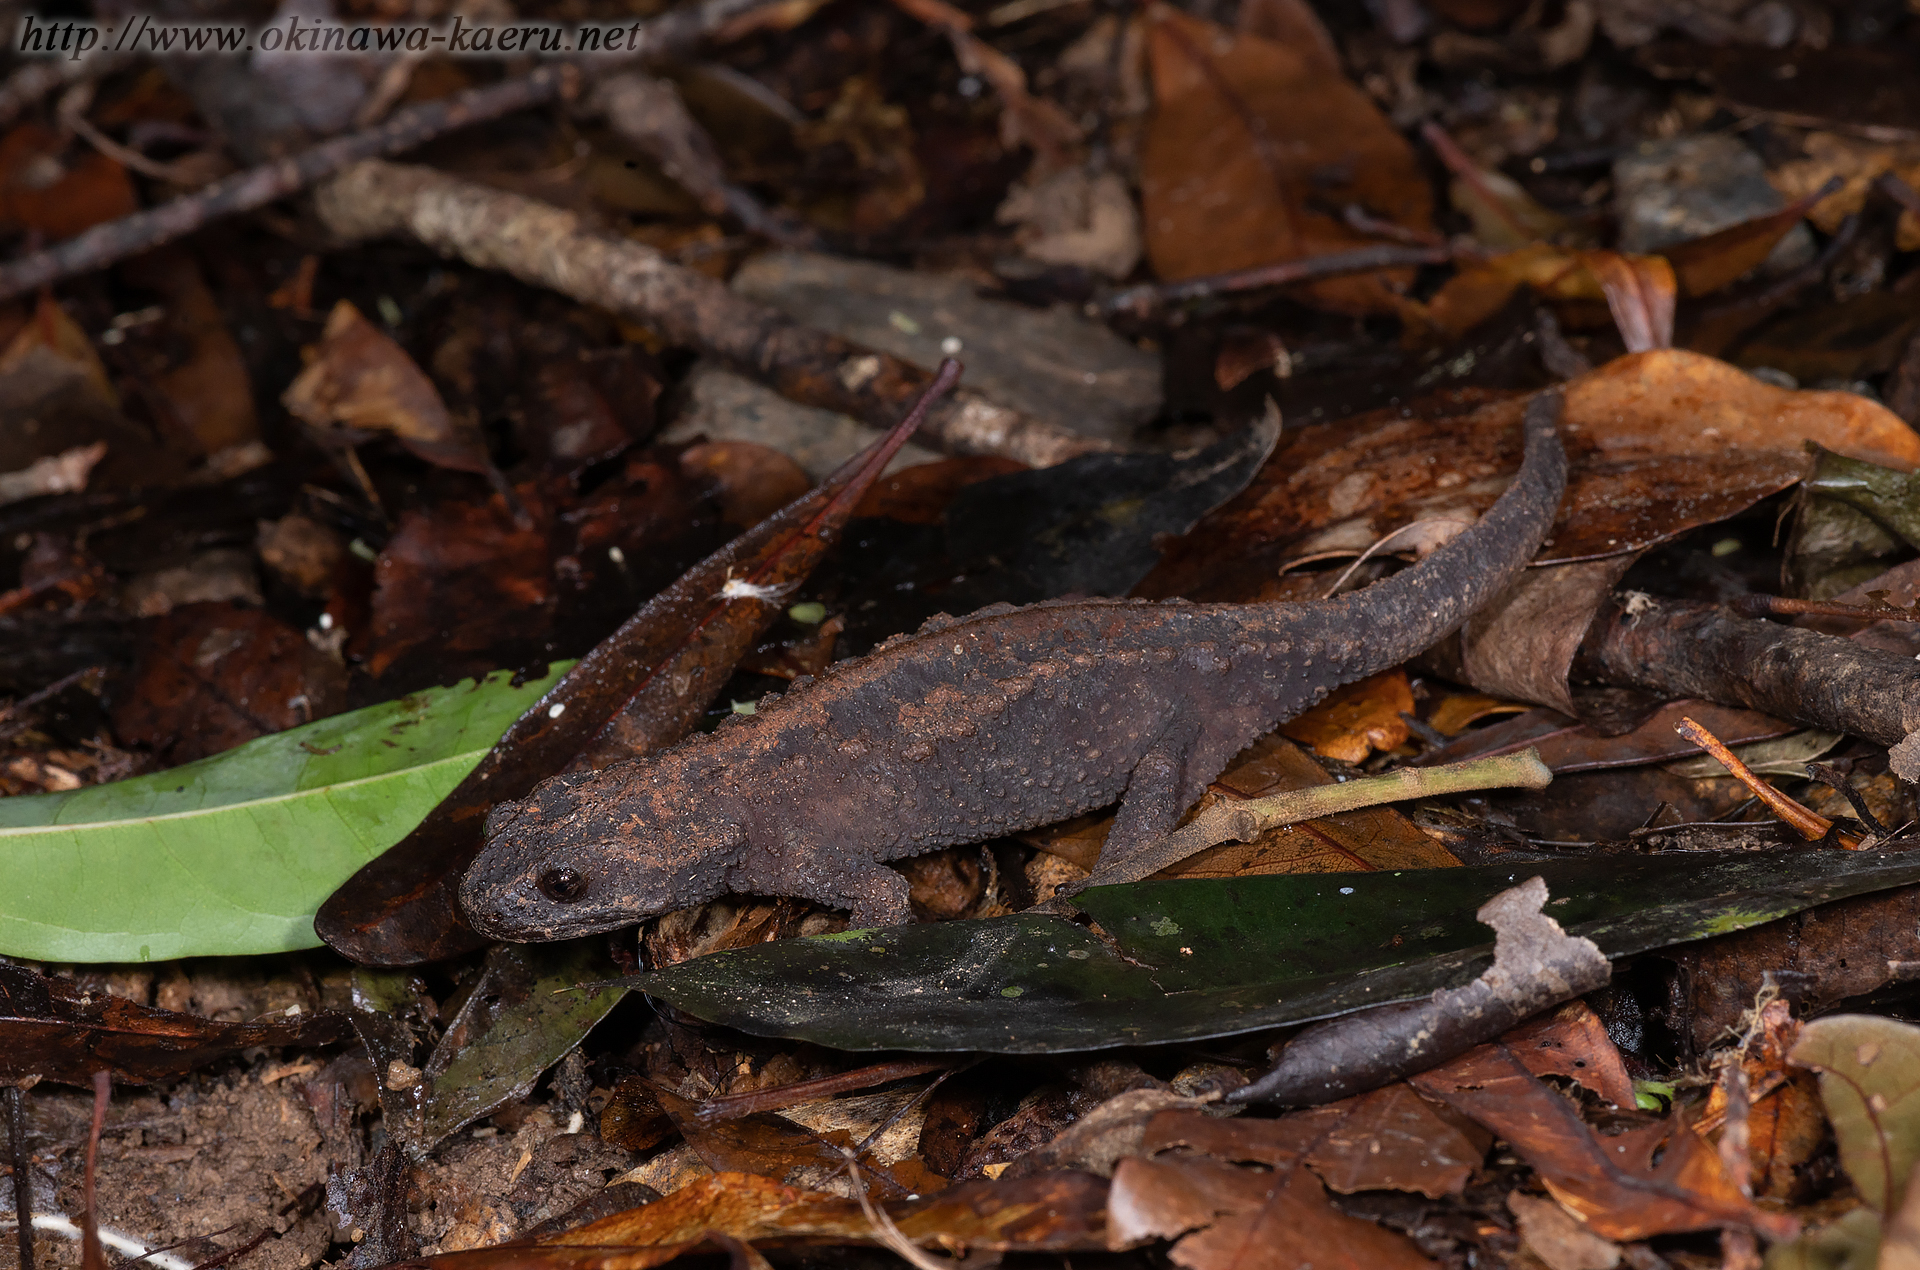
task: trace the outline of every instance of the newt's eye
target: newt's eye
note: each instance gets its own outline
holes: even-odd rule
[[[588,879],[572,868],[561,867],[549,870],[540,876],[537,883],[539,890],[556,903],[571,904],[585,897],[588,889]]]

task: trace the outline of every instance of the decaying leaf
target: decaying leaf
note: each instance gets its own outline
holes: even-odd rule
[[[1319,207],[1355,204],[1413,231],[1431,230],[1431,192],[1407,143],[1359,88],[1307,51],[1249,34],[1235,34],[1164,6],[1152,12],[1147,37],[1156,105],[1143,142],[1141,183],[1147,254],[1157,276],[1170,281],[1320,255],[1365,243],[1367,238]],[[1395,312],[1395,286],[1406,280],[1384,272],[1315,283],[1303,290],[1319,304],[1346,312]]]
[[[1717,360],[1671,348],[1622,357],[1565,384],[1564,435],[1570,455],[1569,483],[1561,514],[1536,565],[1633,554],[1693,527],[1719,520],[1793,484],[1806,470],[1803,442],[1810,439],[1846,454],[1905,470],[1920,464],[1920,436],[1884,408],[1855,394],[1784,390]],[[1522,398],[1507,398],[1456,414],[1404,417],[1403,410],[1382,411],[1339,428],[1313,428],[1291,434],[1244,493],[1167,547],[1161,566],[1137,589],[1143,596],[1246,600],[1269,597],[1273,572],[1284,562],[1335,553],[1359,554],[1396,527],[1426,517],[1475,517],[1497,496],[1518,459]]]
[[[1463,1140],[1412,1147],[1391,1137],[1392,1113],[1331,1106],[1312,1120],[1222,1121],[1197,1112],[1165,1112],[1148,1124],[1140,1155],[1119,1162],[1108,1204],[1109,1235],[1115,1247],[1128,1247],[1153,1239],[1179,1239],[1171,1254],[1176,1263],[1197,1270],[1242,1266],[1421,1267],[1431,1265],[1403,1235],[1333,1208],[1317,1169],[1336,1170],[1359,1154],[1390,1157],[1373,1161],[1369,1185],[1451,1186],[1441,1178],[1463,1176],[1476,1152]],[[1267,1165],[1271,1171],[1237,1167],[1241,1162]],[[1449,1150],[1458,1148],[1462,1159],[1446,1159]],[[1436,1170],[1431,1156],[1445,1160]]]
[[[1758,1228],[1776,1239],[1791,1233],[1798,1224],[1757,1210],[1726,1174],[1718,1156],[1678,1115],[1604,1137],[1582,1119],[1576,1106],[1530,1073],[1504,1045],[1487,1045],[1412,1079],[1414,1088],[1455,1108],[1506,1140],[1537,1170],[1552,1196],[1580,1216],[1592,1233],[1614,1240],[1640,1239],[1658,1233],[1733,1226]]]
[[[457,420],[448,410],[437,389],[400,346],[363,317],[351,302],[341,299],[334,308],[306,369],[289,385],[282,399],[289,411],[313,427],[389,433],[423,460],[457,470],[484,474],[490,467],[484,444],[473,429]]]
[[[1373,750],[1388,751],[1405,742],[1409,734],[1404,716],[1412,711],[1415,703],[1405,673],[1396,669],[1340,688],[1307,712],[1281,725],[1281,734],[1313,748],[1320,756],[1354,764],[1361,763]]]
[[[348,1040],[351,1031],[343,1015],[327,1013],[273,1017],[242,1023],[229,1023],[148,1007],[124,998],[86,993],[71,983],[20,966],[0,965],[0,1079],[15,1081],[37,1077],[84,1086],[100,1071],[122,1080],[141,1083],[170,1080],[216,1060],[258,1045],[325,1045]]]
[[[1865,1202],[1885,1215],[1899,1208],[1920,1151],[1920,1055],[1920,1028],[1880,1016],[1836,1015],[1806,1023],[1788,1056],[1790,1062],[1819,1071],[1821,1097],[1838,1141],[1842,1163]]]
[[[641,1270],[663,1264],[718,1237],[764,1246],[785,1241],[833,1244],[875,1244],[881,1242],[857,1201],[803,1190],[750,1174],[720,1173],[697,1180],[654,1203],[569,1230],[536,1243],[444,1254],[401,1264],[443,1270]],[[954,1187],[924,1199],[886,1204],[884,1209],[908,1240],[949,1250],[1094,1252],[1105,1248],[1105,1182],[1082,1172],[1046,1173],[1008,1184],[976,1183]]]

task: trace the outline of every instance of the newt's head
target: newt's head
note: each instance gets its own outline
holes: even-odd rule
[[[473,928],[489,938],[513,941],[547,941],[614,929],[725,894],[726,872],[740,838],[739,829],[716,815],[712,801],[684,795],[685,784],[660,779],[660,759],[641,759],[591,773],[564,774],[541,783],[526,799],[498,804],[487,817],[484,848],[460,883],[459,902]]]

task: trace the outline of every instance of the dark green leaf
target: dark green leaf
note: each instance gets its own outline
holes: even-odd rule
[[[1615,958],[1759,924],[1839,898],[1920,881],[1920,854],[1807,850],[1600,857],[1547,863],[1385,873],[1311,874],[1145,883],[1088,890],[1076,900],[1113,943],[1064,918],[1036,914],[848,932],[710,955],[633,981],[641,990],[699,1017],[755,1034],[800,1039],[847,1050],[1044,1052],[1202,1039],[1303,1022],[1459,985],[1481,972],[1492,957],[1489,933],[1473,915],[1491,895],[1538,874],[1548,882],[1550,915]]]

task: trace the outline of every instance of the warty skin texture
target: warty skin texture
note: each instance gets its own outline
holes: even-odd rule
[[[494,939],[551,940],[615,928],[730,893],[795,896],[850,910],[857,926],[911,921],[906,880],[884,862],[1058,821],[1120,800],[1121,808],[1101,859],[1107,865],[1164,836],[1240,749],[1342,685],[1406,662],[1451,632],[1525,567],[1549,529],[1565,484],[1565,458],[1556,431],[1560,397],[1540,395],[1526,412],[1526,454],[1520,474],[1482,519],[1417,565],[1365,589],[1327,601],[1246,605],[1096,600],[990,607],[961,619],[936,618],[915,634],[895,639],[672,749],[597,771],[559,776],[490,814],[485,848],[462,882],[460,900],[476,930]]]

